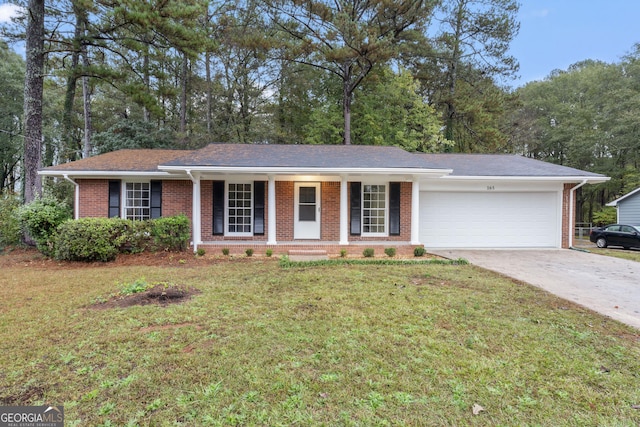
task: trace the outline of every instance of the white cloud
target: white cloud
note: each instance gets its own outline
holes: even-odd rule
[[[9,3],[5,3],[0,5],[0,23],[9,22],[11,18],[17,16],[20,12],[21,8],[19,6]]]

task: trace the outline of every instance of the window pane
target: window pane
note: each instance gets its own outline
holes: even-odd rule
[[[238,184],[228,183],[228,199],[227,212],[228,224],[227,231],[230,233],[252,233],[252,184]]]
[[[124,203],[125,204],[124,209],[126,219],[139,220],[145,220],[150,218],[150,183],[146,182],[129,182],[125,184],[125,193],[126,195]]]
[[[386,185],[363,185],[363,204],[362,215],[363,233],[377,233],[384,234],[386,231]]]
[[[315,221],[316,219],[316,210],[315,205],[299,205],[299,220],[302,221]]]
[[[316,188],[314,187],[300,187],[299,190],[299,202],[308,204],[311,203],[311,204],[315,203],[316,199]]]

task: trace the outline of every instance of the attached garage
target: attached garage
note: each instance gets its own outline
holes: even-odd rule
[[[420,238],[427,248],[449,247],[456,248],[508,248],[525,247],[529,248],[560,247],[561,227],[561,194],[557,191],[502,192],[490,191],[422,191],[420,195]]]

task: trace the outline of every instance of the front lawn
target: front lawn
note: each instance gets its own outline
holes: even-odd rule
[[[67,426],[320,425],[332,426],[511,425],[631,426],[640,424],[640,337],[637,331],[538,290],[469,265],[330,265],[282,269],[275,258],[191,260],[191,254],[164,258],[164,265],[106,264],[60,264],[31,259],[0,263],[0,405],[63,404]],[[173,284],[201,291],[179,304],[92,308],[129,283]]]

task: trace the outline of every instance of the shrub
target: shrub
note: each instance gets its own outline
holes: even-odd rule
[[[363,252],[363,256],[366,257],[373,257],[375,252],[373,248],[365,248]]]
[[[340,257],[344,258],[345,257],[347,256],[347,250],[345,249],[341,249],[340,252]]]
[[[266,250],[266,255],[267,257],[271,257],[273,254],[273,250],[270,248]]]
[[[390,247],[384,249],[384,253],[389,257],[394,257],[396,254],[396,248],[392,247]]]
[[[151,287],[144,278],[140,278],[131,283],[124,283],[120,285],[121,291],[120,289],[120,294],[124,296],[131,295],[137,293],[143,292]]]
[[[617,209],[614,207],[603,207],[603,209],[597,212],[594,212],[593,217],[593,222],[598,226],[602,226],[618,222],[617,221]]]
[[[421,257],[425,255],[426,251],[424,247],[420,246],[419,246],[414,249],[414,256],[417,257]]]
[[[223,248],[222,250],[222,254],[226,256],[228,256],[230,252],[229,248]]]
[[[18,216],[21,227],[35,242],[38,249],[46,255],[51,255],[53,251],[50,240],[52,240],[56,232],[57,227],[64,222],[71,219],[71,211],[67,205],[50,196],[37,198],[32,202],[21,207],[18,211]]]
[[[120,251],[127,234],[127,228],[131,221],[121,219],[93,218],[83,218],[75,221],[68,221],[60,225],[54,243],[54,255],[56,259],[75,261],[100,261],[105,262],[114,260]]]
[[[13,194],[4,194],[0,196],[0,247],[19,244],[21,236],[20,227],[20,223],[18,219],[18,211],[20,207],[20,201],[19,197]]]
[[[151,220],[151,235],[153,236],[156,249],[168,251],[182,251],[186,249],[191,235],[190,232],[189,220],[184,214],[173,216],[160,218]]]
[[[253,255],[254,251],[252,248],[249,248],[245,250],[245,253],[247,257],[251,257]]]
[[[198,248],[196,252],[196,255],[201,257],[205,255],[205,250],[202,248]]]

